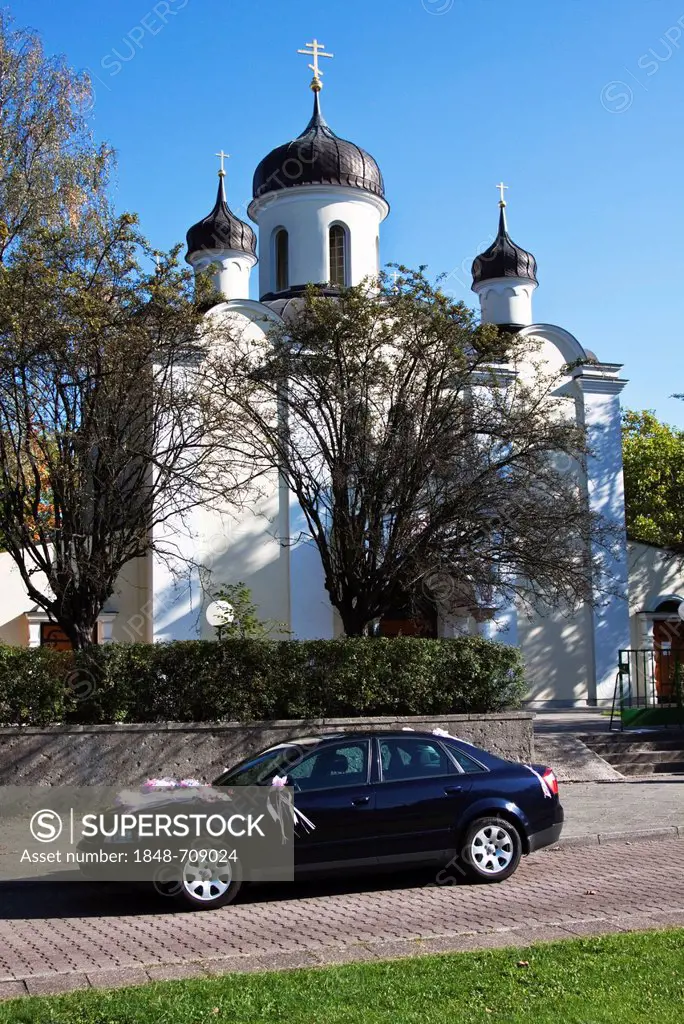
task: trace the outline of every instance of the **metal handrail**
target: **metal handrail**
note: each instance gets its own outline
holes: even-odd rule
[[[613,699],[610,718],[609,731],[613,731],[613,721],[617,699],[618,685],[620,685],[620,712],[622,711],[622,686],[621,682],[622,672],[620,668],[616,674],[616,676]],[[620,713],[620,730],[623,731],[622,714]]]
[[[650,726],[684,725],[683,674],[684,664],[680,652],[658,647],[637,649],[624,649],[619,651],[619,666],[615,684],[610,721],[611,731],[618,703],[618,685],[621,728]],[[626,693],[622,677],[627,676],[628,688]]]

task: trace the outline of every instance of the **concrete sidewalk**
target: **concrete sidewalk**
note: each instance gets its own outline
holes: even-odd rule
[[[592,782],[560,783],[560,796],[566,815],[561,843],[604,842],[614,839],[634,839],[653,838],[657,835],[684,836],[684,775],[657,780],[625,778],[618,782]]]
[[[602,712],[606,709],[594,708],[567,708],[569,709],[546,710],[535,711],[534,728],[535,735],[542,734],[605,732],[609,730],[610,717]]]

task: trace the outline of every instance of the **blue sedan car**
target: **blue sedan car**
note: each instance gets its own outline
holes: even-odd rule
[[[216,786],[272,785],[275,777],[293,787],[295,807],[302,821],[316,827],[297,828],[295,871],[297,878],[406,867],[447,866],[466,881],[498,883],[513,875],[522,857],[559,840],[564,818],[556,778],[550,767],[510,762],[438,730],[434,732],[399,729],[337,733],[294,740],[271,747],[227,770],[212,783]],[[184,880],[182,899],[200,910],[231,903],[241,886],[238,878],[206,871]]]

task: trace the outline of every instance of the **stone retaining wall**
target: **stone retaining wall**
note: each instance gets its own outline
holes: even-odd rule
[[[534,758],[532,713],[512,712],[501,714],[352,719],[294,720],[245,723],[197,724],[165,723],[82,726],[57,726],[41,728],[0,728],[0,785],[129,785],[153,776],[194,777],[210,781],[224,768],[261,749],[287,739],[325,732],[408,726],[417,729],[441,728],[505,758],[530,762]]]

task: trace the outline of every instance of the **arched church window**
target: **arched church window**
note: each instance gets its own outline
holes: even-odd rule
[[[347,233],[342,225],[336,224],[330,227],[329,236],[329,248],[330,282],[333,286],[344,287],[347,283]]]
[[[286,229],[282,228],[277,230],[275,237],[275,291],[279,292],[287,289],[289,285],[289,236]]]

